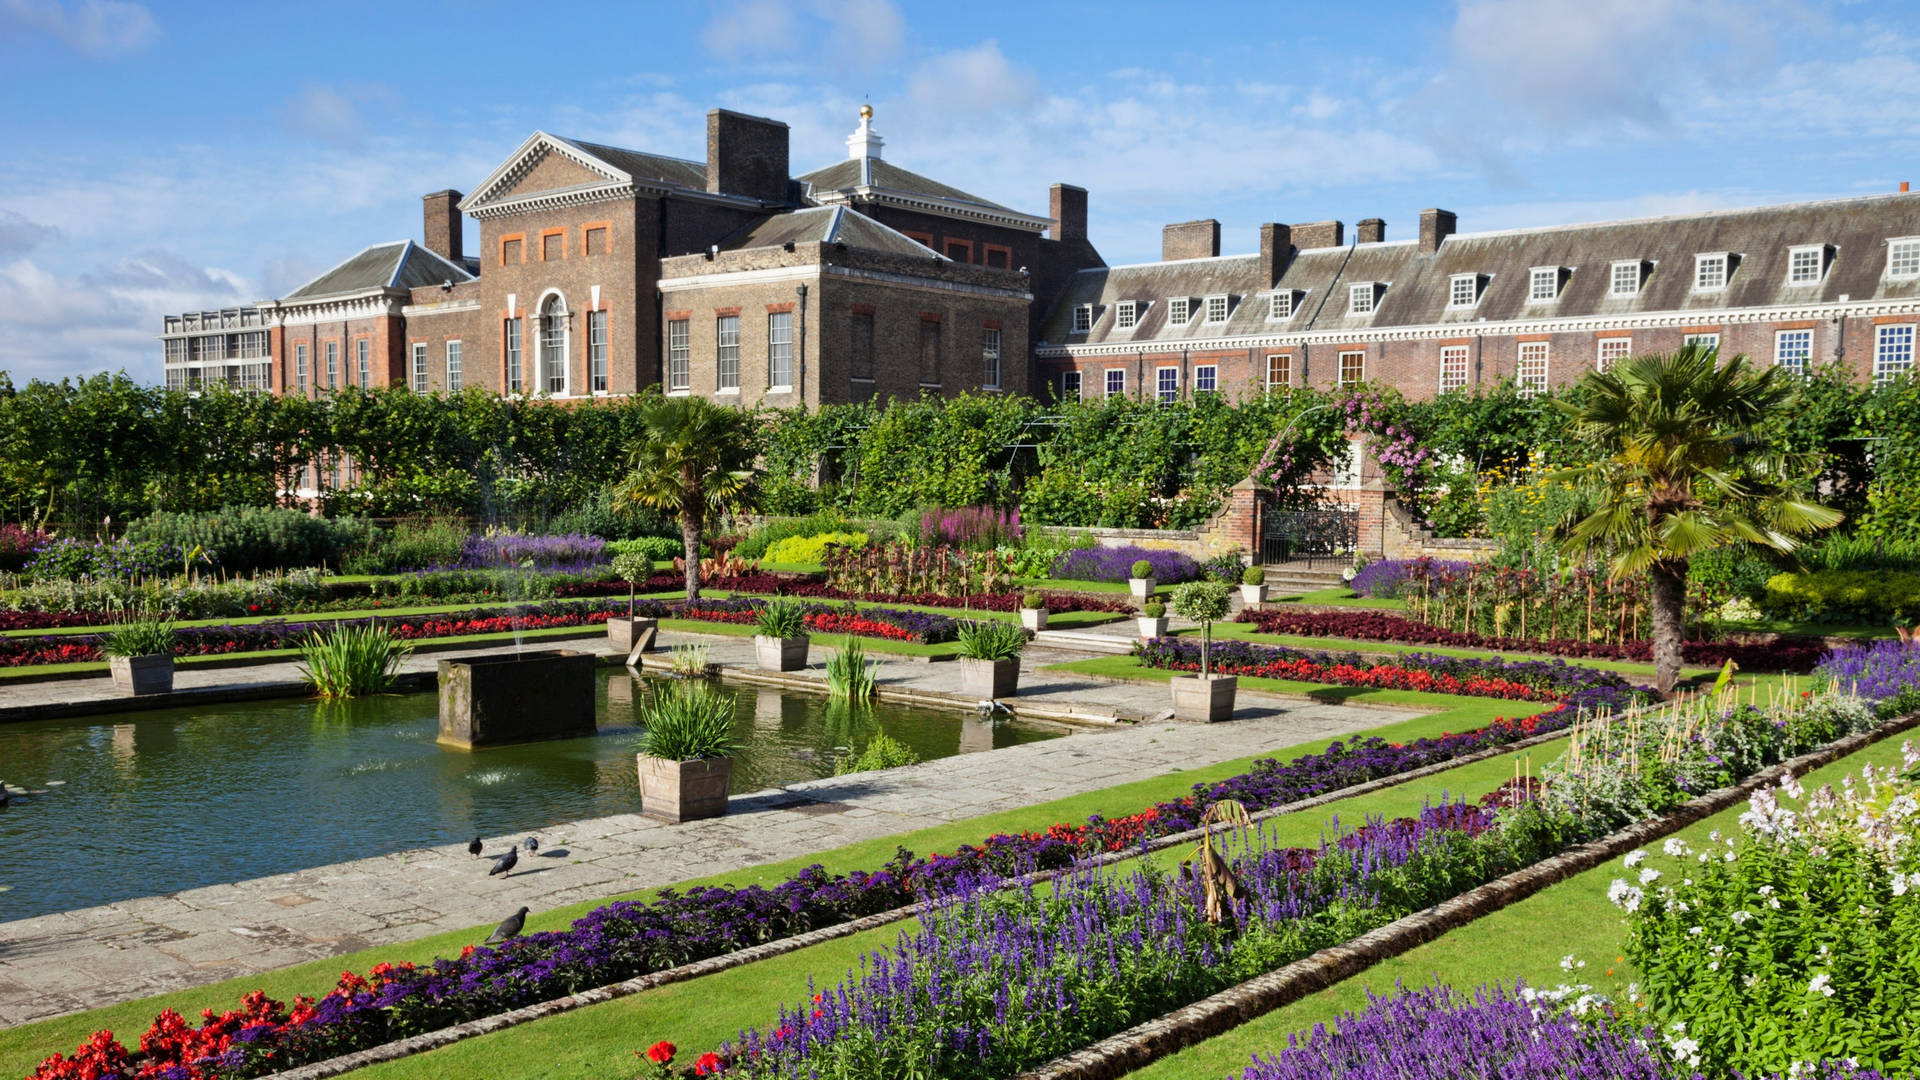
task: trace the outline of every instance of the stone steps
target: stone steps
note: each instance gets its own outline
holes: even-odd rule
[[[1137,639],[1135,634],[1101,633],[1094,631],[1056,630],[1043,630],[1035,633],[1034,644],[1055,646],[1060,648],[1099,652],[1120,655],[1130,653]]]

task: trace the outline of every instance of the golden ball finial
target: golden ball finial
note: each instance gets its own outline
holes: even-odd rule
[[[859,110],[859,114],[863,120],[870,120],[873,115],[873,110],[870,104],[863,104]]]

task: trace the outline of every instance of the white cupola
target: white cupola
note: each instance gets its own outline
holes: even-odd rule
[[[847,138],[849,157],[854,160],[867,159],[881,159],[884,139],[873,130],[871,124],[873,110],[870,105],[862,104],[860,111],[860,124],[858,129]]]

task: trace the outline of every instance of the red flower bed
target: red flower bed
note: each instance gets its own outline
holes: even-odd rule
[[[1447,674],[1390,665],[1361,666],[1347,663],[1321,664],[1305,658],[1282,658],[1255,664],[1226,662],[1213,664],[1213,670],[1220,673],[1359,687],[1395,689],[1519,700],[1556,700],[1559,695],[1552,690],[1536,689],[1525,684],[1497,677],[1459,677]],[[1198,662],[1167,661],[1157,665],[1172,670],[1199,671]]]
[[[932,593],[856,593],[836,588],[809,577],[753,573],[702,580],[702,587],[722,591],[813,599],[848,600],[999,612],[1014,612],[1021,607],[1024,592],[1017,591],[957,597]],[[1130,615],[1137,610],[1129,600],[1101,595],[1058,591],[1042,591],[1045,605],[1053,613],[1081,611]],[[630,586],[622,580],[563,584],[556,591],[560,597],[626,596]],[[685,580],[677,574],[656,574],[635,587],[644,593],[683,589]]]
[[[830,633],[840,633],[907,641],[918,640],[919,635],[891,624],[851,614],[831,612],[810,614],[805,617],[805,624],[812,629]]]

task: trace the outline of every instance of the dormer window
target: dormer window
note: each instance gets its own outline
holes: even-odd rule
[[[1696,254],[1696,273],[1693,289],[1697,292],[1719,291],[1724,289],[1729,279],[1730,255],[1725,252]]]
[[[1561,268],[1557,266],[1531,267],[1529,283],[1529,302],[1553,301],[1557,298],[1560,287]]]
[[[1072,333],[1085,333],[1090,331],[1093,320],[1093,304],[1081,304],[1074,307],[1073,312]]]
[[[1911,279],[1920,276],[1920,237],[1891,239],[1888,243],[1888,258],[1886,276],[1890,279]]]
[[[1472,308],[1478,301],[1480,289],[1480,276],[1476,273],[1451,275],[1450,281],[1449,308]]]
[[[1377,282],[1358,282],[1350,285],[1349,294],[1349,315],[1371,314],[1375,309],[1377,294]]]
[[[1119,301],[1115,305],[1115,329],[1132,329],[1138,324],[1138,309],[1136,301]]]
[[[1291,318],[1294,308],[1294,291],[1290,289],[1283,289],[1271,294],[1269,312],[1267,317],[1269,321],[1282,321]]]
[[[1789,264],[1786,284],[1793,285],[1806,285],[1817,284],[1823,280],[1826,267],[1827,246],[1823,244],[1793,246],[1789,248]]]
[[[1643,263],[1638,259],[1612,262],[1609,295],[1613,297],[1628,297],[1635,296],[1639,293],[1642,282]]]
[[[1227,319],[1230,305],[1228,295],[1211,295],[1205,298],[1205,323],[1224,323]]]
[[[1191,299],[1186,297],[1177,297],[1169,300],[1168,322],[1173,325],[1184,325],[1190,322],[1192,316]]]

